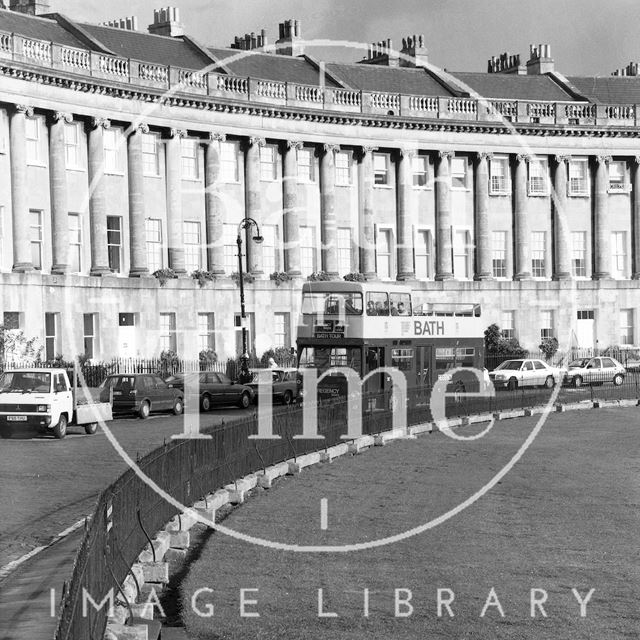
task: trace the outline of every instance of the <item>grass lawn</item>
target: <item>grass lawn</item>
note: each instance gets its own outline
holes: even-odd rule
[[[255,546],[218,533],[210,535],[197,562],[192,565],[182,585],[182,616],[190,638],[248,640],[359,639],[562,639],[589,638],[604,640],[640,637],[640,557],[638,538],[640,526],[640,412],[636,409],[605,409],[552,415],[524,457],[499,485],[462,513],[431,530],[385,547],[346,553],[298,553]],[[437,433],[387,445],[304,470],[297,478],[286,477],[269,490],[262,490],[225,520],[225,526],[259,537],[299,545],[344,545],[385,537],[418,526],[456,506],[486,483],[512,456],[533,428],[536,418],[498,422],[487,436],[475,442],[457,442]],[[594,589],[582,618],[574,587],[581,598]],[[327,530],[321,530],[321,499],[327,498]],[[241,589],[252,589],[244,594],[246,612],[260,617],[242,617]],[[547,600],[531,614],[532,589],[534,598]],[[319,589],[322,593],[322,612],[336,615],[319,617]],[[449,612],[442,602],[452,599]],[[442,606],[438,616],[438,589]]]

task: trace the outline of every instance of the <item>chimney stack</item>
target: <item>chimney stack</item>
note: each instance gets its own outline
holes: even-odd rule
[[[154,23],[148,26],[148,30],[150,34],[174,37],[180,37],[184,35],[184,26],[180,21],[179,9],[174,7],[168,7],[154,10]]]
[[[133,31],[138,31],[138,19],[134,16],[129,17],[117,19],[102,23],[106,26],[128,30]]]
[[[9,0],[9,9],[13,11],[31,15],[43,15],[51,12],[51,4],[49,0]]]
[[[428,65],[428,50],[425,45],[425,41],[424,34],[416,35],[414,34],[402,39],[402,49],[399,63],[401,67],[418,67]]]
[[[497,57],[495,56],[488,60],[488,73],[495,73],[510,74],[525,75],[527,72],[525,66],[521,64],[520,54],[514,54],[512,55],[507,52],[504,52]]]
[[[639,64],[634,62],[630,62],[627,66],[616,70],[611,74],[614,76],[636,76],[640,75],[639,72]]]
[[[555,71],[554,70],[554,61],[551,57],[550,49],[550,45],[546,44],[540,44],[536,45],[530,44],[530,58],[526,64],[526,70],[528,75],[541,75]]]
[[[276,42],[276,53],[289,56],[301,56],[304,52],[304,47],[301,42],[302,37],[301,30],[301,23],[297,20],[287,20],[279,24],[279,38]]]
[[[234,42],[230,44],[230,48],[238,50],[250,50],[262,48],[267,45],[267,37],[265,29],[261,29],[259,36],[254,31],[250,34],[246,34],[243,36],[234,36]]]

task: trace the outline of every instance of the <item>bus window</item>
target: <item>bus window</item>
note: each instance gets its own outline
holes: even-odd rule
[[[367,292],[367,315],[389,316],[389,307],[388,294],[383,292]]]
[[[392,359],[391,363],[393,367],[403,371],[411,371],[413,368],[413,363],[414,351],[410,348],[403,348],[401,349],[392,349]]]
[[[303,294],[302,309],[302,313],[306,315],[312,314],[319,315],[339,315],[343,305],[345,315],[361,315],[363,310],[363,300],[361,292],[330,293],[322,292],[306,292]]]
[[[410,294],[402,293],[390,293],[390,309],[391,315],[400,315],[404,316],[408,315],[412,315],[411,300]]]
[[[333,367],[349,367],[353,369],[360,375],[361,373],[361,351],[360,347],[330,347],[304,347],[300,355],[299,366],[303,368],[316,368],[320,374]]]

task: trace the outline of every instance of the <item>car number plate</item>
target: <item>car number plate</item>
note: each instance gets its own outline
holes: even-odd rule
[[[113,394],[113,396],[118,396],[122,395],[122,392],[120,391],[114,391]]]
[[[25,415],[9,415],[11,416],[7,416],[7,420],[10,421],[27,421],[27,416]]]

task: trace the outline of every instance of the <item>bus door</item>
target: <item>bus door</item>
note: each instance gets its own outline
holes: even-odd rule
[[[434,367],[433,356],[433,346],[416,346],[416,385],[417,389],[416,396],[416,402],[419,404],[425,404],[429,402],[430,392],[433,382]]]
[[[365,374],[372,372],[381,367],[385,367],[385,347],[366,347],[366,369]],[[381,394],[385,389],[385,374],[371,375],[367,381],[366,386],[362,391],[368,395]],[[374,406],[382,405],[383,398],[381,396],[379,402],[374,402]],[[373,406],[364,405],[372,410]]]

